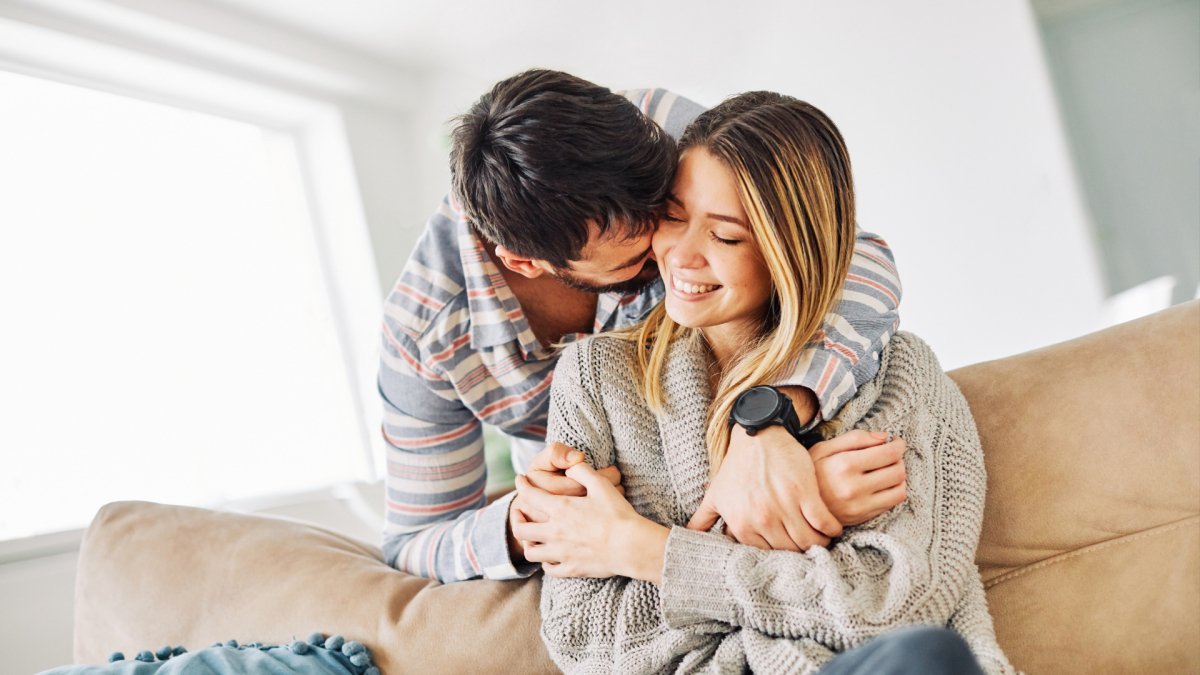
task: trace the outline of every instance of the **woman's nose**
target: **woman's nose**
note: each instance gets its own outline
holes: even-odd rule
[[[679,268],[698,268],[704,265],[705,261],[696,236],[694,232],[682,233],[666,253],[667,261],[671,266]]]

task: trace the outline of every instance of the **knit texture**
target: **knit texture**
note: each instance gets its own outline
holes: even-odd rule
[[[827,435],[853,429],[890,431],[906,440],[907,502],[862,525],[849,528],[827,548],[815,547],[806,552],[766,551],[735,543],[720,532],[695,532],[683,527],[702,501],[709,471],[704,432],[709,403],[708,356],[697,339],[682,339],[673,344],[662,376],[667,403],[658,414],[649,409],[633,379],[633,343],[601,335],[567,347],[555,370],[548,437],[584,451],[595,468],[618,464],[629,502],[645,517],[670,528],[661,586],[622,577],[603,579],[545,579],[542,594],[542,636],[554,661],[567,672],[814,672],[835,655],[894,628],[916,624],[947,626],[964,637],[986,673],[1015,673],[998,646],[974,555],[982,523],[986,478],[980,442],[966,402],[926,344],[912,334],[898,333],[885,348],[879,373],[826,426]]]

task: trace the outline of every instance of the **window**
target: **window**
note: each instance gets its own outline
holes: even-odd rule
[[[139,499],[188,504],[205,504],[371,476],[359,389],[337,331],[336,305],[308,204],[294,135],[262,126],[0,70],[0,187],[0,336],[0,540],[83,526],[101,504],[114,499]]]

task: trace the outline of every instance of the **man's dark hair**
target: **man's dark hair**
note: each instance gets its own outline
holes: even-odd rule
[[[626,99],[607,89],[560,71],[530,70],[499,82],[458,118],[452,137],[451,166],[454,193],[474,228],[483,237],[520,255],[545,260],[562,269],[578,258],[589,237],[588,222],[594,222],[601,232],[631,239],[652,229],[668,192],[677,162],[674,140]]]

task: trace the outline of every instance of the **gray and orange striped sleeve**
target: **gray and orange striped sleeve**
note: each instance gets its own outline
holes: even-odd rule
[[[461,284],[442,270],[452,270],[459,253],[433,241],[433,234],[449,229],[446,204],[435,215],[385,303],[378,385],[384,408],[382,433],[386,442],[385,515],[383,550],[386,563],[402,571],[447,582],[477,578],[504,579],[527,577],[537,569],[534,565],[513,566],[507,550],[507,513],[512,494],[487,505],[485,490],[487,477],[481,420],[466,406],[445,370],[470,349],[465,295]]]
[[[844,290],[833,310],[826,315],[821,331],[805,348],[791,368],[792,375],[775,384],[779,386],[804,386],[816,394],[820,407],[818,414],[809,424],[809,428],[824,420],[833,419],[837,413],[857,392],[859,388],[878,374],[880,354],[899,326],[899,307],[902,291],[898,271],[888,244],[879,236],[859,229]]]

